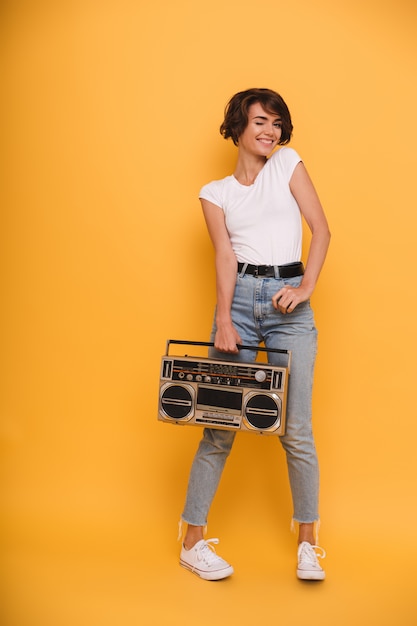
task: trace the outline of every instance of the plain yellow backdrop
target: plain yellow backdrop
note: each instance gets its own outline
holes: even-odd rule
[[[295,0],[290,3],[217,0],[204,4],[189,0],[16,1],[1,5],[2,100],[1,267],[2,274],[1,427],[3,538],[2,587],[4,626],[90,626],[175,623],[198,624],[224,623],[345,623],[409,626],[417,619],[413,579],[416,557],[416,298],[414,269],[416,226],[416,3],[412,0]],[[318,588],[294,586],[294,537],[288,532],[292,512],[284,459],[277,440],[243,433],[236,442],[211,513],[208,535],[221,535],[223,551],[240,573],[222,585],[208,585],[177,567],[176,527],[183,504],[189,467],[202,431],[157,423],[159,366],[167,338],[208,340],[214,304],[213,254],[199,207],[198,191],[204,183],[232,172],[236,150],[217,133],[225,103],[234,92],[253,86],[270,87],[282,93],[291,110],[295,128],[292,146],[300,152],[320,194],[333,234],[330,252],[313,300],[320,338],[314,397],[314,425],[321,464],[321,543],[328,549],[327,582]]]

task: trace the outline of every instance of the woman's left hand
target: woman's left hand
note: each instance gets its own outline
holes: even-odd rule
[[[311,291],[306,287],[302,285],[295,287],[288,286],[281,288],[272,298],[273,307],[283,314],[285,314],[293,312],[297,305],[308,300],[311,295]]]

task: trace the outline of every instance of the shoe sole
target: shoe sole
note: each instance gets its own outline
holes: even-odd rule
[[[200,570],[196,568],[191,566],[187,563],[181,560],[180,561],[180,566],[195,574],[201,578],[205,580],[212,581],[220,580],[231,576],[234,572],[232,565],[227,568],[213,572],[207,572],[203,570]]]
[[[298,579],[303,580],[321,581],[325,579],[325,572],[323,571],[315,571],[301,570],[297,570],[297,575]]]

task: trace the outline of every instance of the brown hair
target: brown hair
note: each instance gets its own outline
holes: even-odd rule
[[[282,126],[282,134],[278,145],[284,145],[290,142],[293,127],[289,110],[284,100],[277,92],[263,88],[252,88],[235,94],[229,101],[225,109],[225,115],[224,120],[220,127],[220,132],[225,139],[232,138],[234,144],[238,146],[238,139],[245,129],[248,123],[248,112],[251,105],[259,102],[266,112],[277,115],[281,118]]]

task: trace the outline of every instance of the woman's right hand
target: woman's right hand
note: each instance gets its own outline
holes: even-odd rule
[[[237,344],[243,344],[239,334],[232,324],[225,327],[218,327],[216,333],[214,341],[214,346],[218,351],[237,354],[238,352]]]

